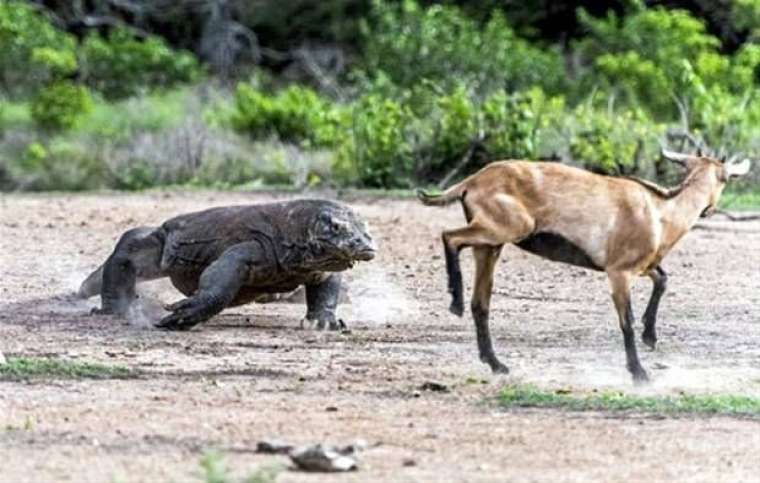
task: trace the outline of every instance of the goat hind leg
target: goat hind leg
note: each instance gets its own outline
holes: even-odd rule
[[[654,351],[657,342],[656,329],[656,318],[660,300],[666,289],[667,275],[665,271],[658,265],[655,269],[646,274],[653,280],[653,289],[643,317],[643,321],[644,329],[642,333],[642,342]]]

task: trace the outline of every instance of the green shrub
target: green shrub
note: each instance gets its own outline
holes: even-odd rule
[[[468,148],[477,135],[479,124],[477,108],[465,88],[459,85],[451,94],[443,95],[437,99],[436,104],[440,113],[435,129],[434,148],[434,162],[445,162],[461,156]]]
[[[74,37],[55,28],[47,18],[27,2],[2,0],[0,4],[0,64],[0,89],[15,98],[35,92],[39,87],[48,83],[55,74],[72,72],[75,67],[75,54],[76,42]]]
[[[241,83],[236,88],[234,109],[229,121],[236,130],[247,133],[256,139],[275,136],[284,141],[303,144],[309,147],[326,147],[335,145],[348,124],[349,119],[346,110],[321,97],[314,91],[306,87],[292,85],[271,96],[245,83]]]
[[[410,109],[397,101],[372,94],[364,96],[355,103],[352,110],[352,124],[351,135],[344,138],[337,149],[334,172],[342,182],[356,181],[359,185],[367,187],[404,187],[409,185],[414,166],[412,155],[413,147],[408,130],[413,117]]]
[[[412,87],[424,79],[435,81],[447,92],[460,82],[474,87],[477,92],[484,93],[496,88],[521,89],[539,85],[550,92],[562,89],[565,77],[561,56],[556,51],[540,49],[517,37],[502,14],[495,10],[484,26],[466,15],[458,7],[442,5],[420,6],[415,0],[405,0],[397,4],[380,0],[374,0],[370,17],[363,24],[363,69],[358,75],[372,77],[380,74],[385,75],[395,84],[402,87]]]
[[[158,131],[175,126],[188,116],[196,114],[187,112],[197,96],[193,89],[181,88],[166,91],[154,92],[148,95],[131,97],[127,99],[110,102],[101,98],[96,98],[92,109],[81,121],[77,126],[77,132],[105,139],[116,141],[125,141],[140,133]]]
[[[137,94],[144,89],[169,87],[182,83],[188,83],[198,78],[200,69],[196,58],[189,52],[172,50],[161,38],[150,36],[143,40],[138,39],[126,29],[116,28],[109,33],[108,37],[104,38],[97,34],[89,34],[82,43],[80,52],[85,83],[110,99],[118,99]]]
[[[48,130],[63,130],[72,128],[92,107],[92,100],[87,88],[68,81],[58,81],[41,89],[34,98],[31,105],[31,115],[35,122],[41,127]]]
[[[652,170],[662,176],[664,167],[652,165],[657,158],[658,142],[662,135],[662,127],[653,122],[642,110],[628,109],[616,112],[594,108],[590,102],[577,107],[573,115],[573,129],[569,141],[569,150],[573,159],[587,169],[599,173],[617,175],[642,174],[651,174]]]
[[[486,149],[491,157],[496,159],[513,158],[535,159],[542,154],[548,154],[539,152],[540,137],[544,129],[557,122],[563,114],[564,100],[560,97],[547,97],[541,89],[535,88],[526,91],[508,94],[504,91],[497,91],[485,99],[482,107]]]
[[[760,48],[748,44],[732,57],[721,54],[719,39],[707,33],[704,21],[691,16],[687,11],[659,8],[645,8],[621,18],[613,14],[604,19],[594,18],[581,10],[579,18],[590,34],[579,43],[578,52],[594,65],[580,88],[586,88],[591,84],[597,84],[612,92],[622,101],[632,106],[643,106],[659,119],[672,120],[685,114],[701,86],[707,87],[719,86],[736,95],[753,88],[755,71],[760,64]]]
[[[27,144],[11,164],[11,172],[15,183],[23,185],[25,189],[38,191],[43,190],[78,190],[98,188],[104,186],[106,181],[106,170],[101,153],[94,150],[90,144],[55,136],[46,141],[33,141]]]

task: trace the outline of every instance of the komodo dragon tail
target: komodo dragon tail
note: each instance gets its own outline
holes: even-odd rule
[[[80,298],[85,299],[101,293],[104,265],[102,265],[89,275],[82,283],[77,293],[77,297]]]

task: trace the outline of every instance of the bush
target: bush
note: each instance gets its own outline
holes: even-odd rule
[[[14,1],[1,1],[0,6],[0,67],[0,89],[15,98],[33,93],[41,86],[47,84],[55,74],[71,72],[75,69],[75,54],[76,42],[74,37],[55,28],[47,18],[26,2]],[[51,73],[51,67],[57,71]]]
[[[625,110],[614,112],[594,108],[591,102],[580,106],[573,112],[572,129],[569,140],[569,151],[574,161],[585,168],[598,173],[614,175],[629,175],[633,174],[650,176],[654,173],[664,175],[664,166],[654,166],[654,160],[658,159],[658,142],[663,133],[662,127],[653,122],[642,110]]]
[[[77,190],[90,189],[103,186],[106,175],[105,168],[100,153],[89,145],[71,141],[60,137],[53,137],[46,141],[36,140],[28,143],[20,154],[10,166],[14,185],[29,190]]]
[[[486,149],[493,159],[515,158],[534,159],[543,154],[549,154],[540,152],[540,138],[545,129],[559,121],[563,114],[564,100],[560,97],[547,97],[541,89],[536,88],[525,91],[508,94],[504,91],[498,91],[489,96],[484,102],[482,107]]]
[[[200,69],[196,59],[191,53],[183,51],[173,51],[161,38],[150,36],[143,40],[138,39],[126,29],[116,27],[105,39],[97,34],[91,34],[85,38],[80,50],[84,80],[87,85],[100,92],[108,99],[118,99],[137,94],[143,89],[156,88],[165,88],[195,80],[200,75]]]
[[[363,187],[409,187],[414,166],[412,154],[413,149],[409,134],[408,127],[412,120],[412,114],[409,108],[394,100],[371,94],[363,97],[356,102],[352,110],[352,126],[351,135],[344,138],[337,150],[334,170],[339,179],[344,182],[356,182]]]
[[[410,88],[425,79],[436,81],[444,91],[450,91],[460,82],[470,85],[481,95],[495,88],[522,89],[537,85],[552,93],[562,89],[565,77],[562,59],[557,51],[540,49],[517,37],[501,13],[495,11],[483,26],[467,16],[458,7],[438,5],[423,8],[415,0],[405,0],[399,4],[378,0],[374,0],[370,17],[363,24],[363,76],[371,77],[384,73],[395,85]]]
[[[651,9],[642,9],[621,19],[612,13],[605,19],[593,18],[581,10],[580,19],[591,35],[580,42],[578,50],[593,66],[580,88],[586,88],[591,84],[598,84],[613,93],[628,106],[643,106],[659,119],[670,120],[689,114],[689,105],[699,93],[699,89],[719,86],[733,94],[739,94],[754,88],[754,75],[760,63],[760,48],[748,44],[732,57],[721,54],[719,39],[707,33],[703,21],[682,10],[670,10],[659,7]]]
[[[336,145],[341,132],[347,128],[348,117],[344,109],[321,97],[314,91],[306,87],[292,85],[274,95],[267,94],[248,84],[239,83],[236,90],[234,110],[229,120],[236,130],[247,133],[256,139],[266,138],[270,136],[275,136],[284,141],[304,144],[308,147],[327,147]]]
[[[73,83],[69,81],[59,81],[41,89],[34,98],[31,105],[31,115],[35,122],[41,127],[48,130],[63,130],[72,128],[92,107],[92,100],[88,91],[85,87]]]

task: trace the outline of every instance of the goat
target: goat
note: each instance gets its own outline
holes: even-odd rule
[[[746,159],[740,163],[726,162],[711,157],[671,152],[663,149],[661,156],[686,168],[687,175],[678,186],[668,189],[638,178],[604,176],[557,163],[512,160],[495,162],[436,196],[419,190],[418,196],[425,205],[442,206],[460,200],[468,224],[464,227],[445,231],[442,235],[451,301],[450,311],[461,317],[463,313],[463,291],[459,255],[463,248],[472,247],[476,269],[471,305],[480,357],[496,373],[508,373],[508,368],[495,355],[489,331],[489,309],[492,290],[494,268],[504,244],[511,243],[522,249],[550,260],[606,272],[624,341],[628,369],[635,383],[647,382],[648,377],[638,358],[633,330],[633,314],[630,301],[630,284],[635,276],[647,275],[653,282],[653,290],[644,314],[642,341],[653,350],[657,341],[655,325],[658,306],[666,286],[667,276],[660,262],[701,216],[709,216],[714,211],[727,180],[747,174],[751,162]]]

